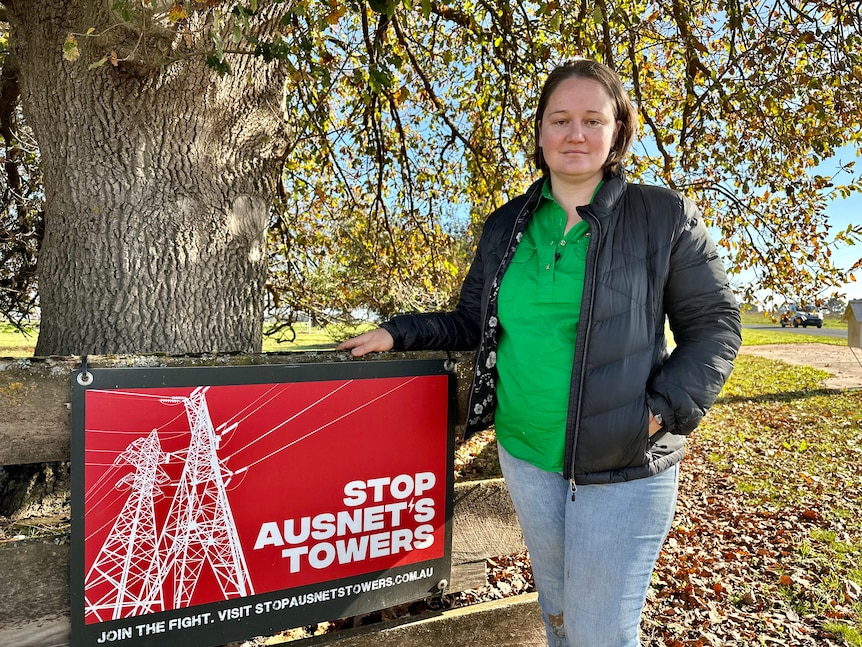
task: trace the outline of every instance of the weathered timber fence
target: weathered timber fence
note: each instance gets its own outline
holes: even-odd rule
[[[15,541],[0,544],[0,646],[31,647],[57,647],[69,645],[70,621],[69,594],[69,537],[65,535],[48,539]],[[80,366],[79,358],[37,358],[21,360],[0,358],[0,465],[5,466],[70,460],[69,394],[71,372]],[[291,643],[298,646],[325,645],[340,647],[405,647],[490,645],[512,647],[544,644],[544,632],[534,593],[445,612],[430,612],[403,620],[346,630]],[[456,484],[453,523],[452,575],[447,593],[477,588],[486,582],[485,562],[488,558],[524,550],[523,539],[503,480],[494,479]],[[185,357],[161,356],[89,357],[91,368],[146,366],[222,366],[439,358],[440,353],[392,353],[370,359],[352,360],[342,353],[295,353],[275,354]],[[472,358],[467,354],[452,354],[457,363],[459,414],[463,417]]]

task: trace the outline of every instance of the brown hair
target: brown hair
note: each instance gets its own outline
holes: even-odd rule
[[[570,78],[582,78],[594,80],[602,85],[612,100],[615,120],[621,121],[621,126],[604,167],[605,172],[614,171],[627,155],[637,133],[639,124],[637,112],[616,72],[609,67],[596,61],[584,58],[577,58],[568,61],[557,67],[550,73],[543,86],[537,106],[534,121],[535,150],[533,156],[535,165],[544,175],[548,175],[550,171],[545,160],[541,147],[539,146],[541,121],[551,96],[558,86],[564,81]]]

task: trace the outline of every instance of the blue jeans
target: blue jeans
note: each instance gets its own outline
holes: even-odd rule
[[[578,486],[574,502],[570,483],[559,473],[548,472],[513,457],[499,445],[500,464],[526,541],[550,647],[640,647],[639,627],[642,610],[654,566],[673,519],[677,495],[678,465],[649,478],[610,484]]]

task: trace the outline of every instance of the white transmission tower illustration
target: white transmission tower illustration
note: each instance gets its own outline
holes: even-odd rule
[[[163,531],[159,549],[166,557],[161,564],[161,579],[163,583],[172,577],[173,609],[190,606],[199,576],[205,564],[209,564],[225,599],[250,595],[254,593],[249,573],[236,530],[226,491],[225,474],[231,474],[222,465],[217,455],[218,440],[211,420],[205,396],[208,387],[194,389],[189,397],[174,397],[161,399],[166,404],[184,404],[190,425],[191,437],[184,467]]]
[[[136,467],[135,472],[126,475],[115,484],[117,489],[130,488],[130,494],[86,577],[85,589],[87,596],[85,603],[86,612],[93,614],[100,620],[117,619],[163,609],[161,578],[162,568],[159,559],[159,536],[155,520],[154,501],[161,493],[160,487],[170,480],[159,464],[166,462],[167,456],[161,449],[157,431],[153,430],[147,437],[135,439],[113,462],[118,467],[124,462]]]

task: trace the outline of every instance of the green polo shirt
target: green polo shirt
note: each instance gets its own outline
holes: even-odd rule
[[[581,221],[564,234],[566,214],[550,193],[550,183],[546,180],[540,203],[528,224],[511,262],[504,275],[499,292],[498,317],[501,328],[497,358],[498,381],[497,386],[498,405],[495,414],[495,428],[498,441],[513,456],[548,471],[562,472],[565,444],[565,435],[576,333],[582,297],[589,235],[589,223]]]

